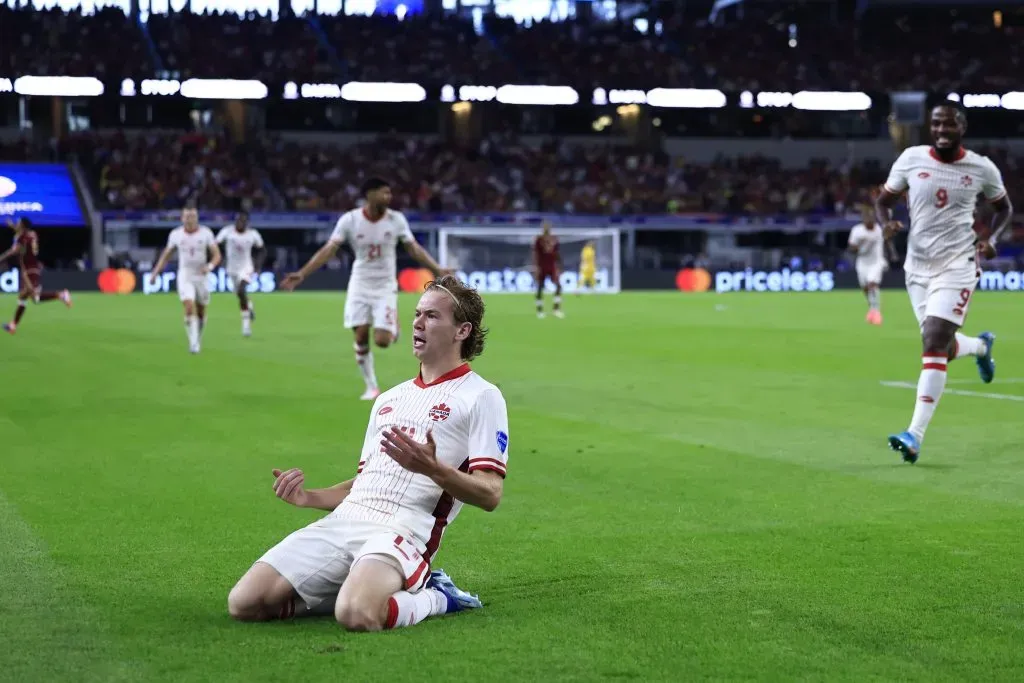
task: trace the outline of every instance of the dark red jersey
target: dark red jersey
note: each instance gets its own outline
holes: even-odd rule
[[[553,272],[557,270],[560,260],[558,239],[552,235],[546,236],[541,235],[537,237],[534,243],[534,251],[535,261],[540,270],[544,272]]]
[[[39,249],[39,243],[37,234],[31,230],[24,230],[15,238],[15,244],[18,248],[19,266],[22,271],[29,272],[37,272],[41,269],[38,257]]]

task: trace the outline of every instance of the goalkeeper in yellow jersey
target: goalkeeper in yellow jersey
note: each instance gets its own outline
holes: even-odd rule
[[[593,241],[588,241],[581,250],[580,263],[579,284],[577,290],[577,295],[581,294],[584,290],[591,291],[596,287],[596,253]]]

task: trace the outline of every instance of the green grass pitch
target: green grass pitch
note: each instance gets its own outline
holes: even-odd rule
[[[226,294],[213,302],[202,356],[188,356],[177,297],[78,297],[71,312],[56,303],[30,308],[16,337],[0,339],[0,476],[0,681],[558,681],[805,680],[1020,680],[1024,675],[1024,329],[1020,295],[979,293],[966,331],[997,331],[997,382],[982,386],[970,358],[951,365],[949,393],[943,398],[918,466],[903,465],[884,440],[908,423],[915,393],[880,382],[916,382],[921,350],[905,292],[885,292],[885,326],[868,327],[860,293],[696,295],[640,293],[566,300],[567,319],[536,320],[530,297],[496,294],[487,298],[492,336],[475,368],[502,388],[511,414],[510,462],[504,502],[493,515],[468,507],[446,536],[437,564],[485,601],[485,609],[383,634],[345,634],[330,619],[251,625],[229,621],[225,595],[236,580],[265,549],[316,516],[273,498],[271,467],[303,467],[311,486],[329,485],[354,474],[368,411],[341,318],[342,294],[303,294],[259,296],[254,338],[240,337],[237,304]],[[415,374],[408,334],[399,346],[376,354],[378,377],[388,387]],[[402,317],[410,321],[413,298],[402,298]],[[3,297],[0,315],[9,316],[15,299]]]

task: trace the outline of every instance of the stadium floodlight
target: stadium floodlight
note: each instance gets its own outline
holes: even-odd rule
[[[442,267],[454,269],[464,281],[486,293],[524,293],[537,291],[534,277],[533,244],[540,231],[539,226],[523,227],[491,226],[442,227],[439,232],[439,261]],[[621,284],[620,229],[611,227],[591,228],[564,228],[551,228],[559,240],[563,266],[561,281],[563,292],[575,292],[578,287],[581,248],[588,242],[594,242],[596,254],[596,293],[620,293]]]

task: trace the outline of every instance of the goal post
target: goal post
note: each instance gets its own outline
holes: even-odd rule
[[[463,281],[483,292],[492,293],[502,292],[519,293],[536,291],[533,254],[533,243],[541,231],[535,227],[478,226],[457,226],[439,229],[439,254],[441,267],[454,269]],[[620,293],[621,286],[620,231],[617,227],[597,228],[552,228],[552,232],[559,240],[563,267],[560,280],[564,294],[579,290],[579,271],[581,250],[587,242],[593,242],[596,254],[595,293]],[[548,282],[545,289],[553,292],[554,286]]]

